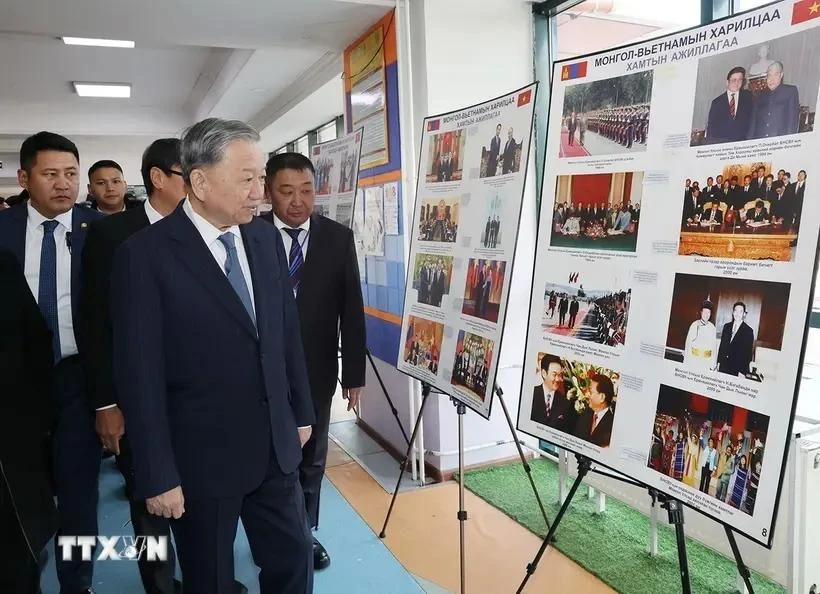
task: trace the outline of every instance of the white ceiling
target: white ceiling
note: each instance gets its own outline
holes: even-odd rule
[[[341,51],[394,4],[391,0],[169,0],[70,0],[0,0],[0,134],[27,134],[44,128],[76,135],[156,135],[175,134],[195,120],[210,116],[244,119],[261,130],[293,106],[294,100],[309,95],[341,71]],[[132,83],[131,99],[92,99],[76,97],[71,81]],[[135,40],[137,49],[120,49],[65,46],[58,36]]]

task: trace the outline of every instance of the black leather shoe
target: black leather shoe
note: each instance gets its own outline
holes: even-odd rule
[[[174,594],[182,594],[183,590],[182,588],[182,584],[179,580],[175,579],[173,581]]]
[[[248,594],[248,589],[240,582],[239,581],[235,581],[235,590],[236,594]]]
[[[314,570],[321,570],[327,568],[330,564],[330,557],[326,550],[320,542],[314,538],[313,543]]]

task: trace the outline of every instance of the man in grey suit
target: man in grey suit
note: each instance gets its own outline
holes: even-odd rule
[[[783,83],[784,68],[782,63],[775,61],[768,67],[766,77],[767,90],[758,97],[755,105],[748,139],[755,139],[794,134],[799,131],[799,115],[800,107],[798,90],[796,86]]]

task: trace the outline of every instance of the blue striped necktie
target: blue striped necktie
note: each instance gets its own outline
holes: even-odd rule
[[[301,278],[301,271],[304,260],[303,259],[302,247],[298,240],[302,229],[298,228],[285,228],[285,230],[291,238],[291,246],[289,254],[289,276],[295,294],[298,290]]]
[[[58,224],[56,220],[47,220],[42,223],[44,230],[41,252],[38,293],[38,303],[47,325],[52,334],[54,361],[58,363],[61,359],[61,348],[58,317],[57,288],[57,266],[56,243],[54,236],[54,232]]]
[[[244,306],[254,325],[256,324],[256,318],[248,287],[239,262],[237,250],[235,246],[235,237],[232,233],[228,232],[220,236],[219,240],[225,247],[227,254],[227,259],[225,265],[225,272],[231,285]]]

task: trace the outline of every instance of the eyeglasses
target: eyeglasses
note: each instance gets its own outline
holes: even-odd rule
[[[168,170],[168,172],[166,173],[170,174],[177,175],[181,177],[183,176],[182,172],[174,170]]]

